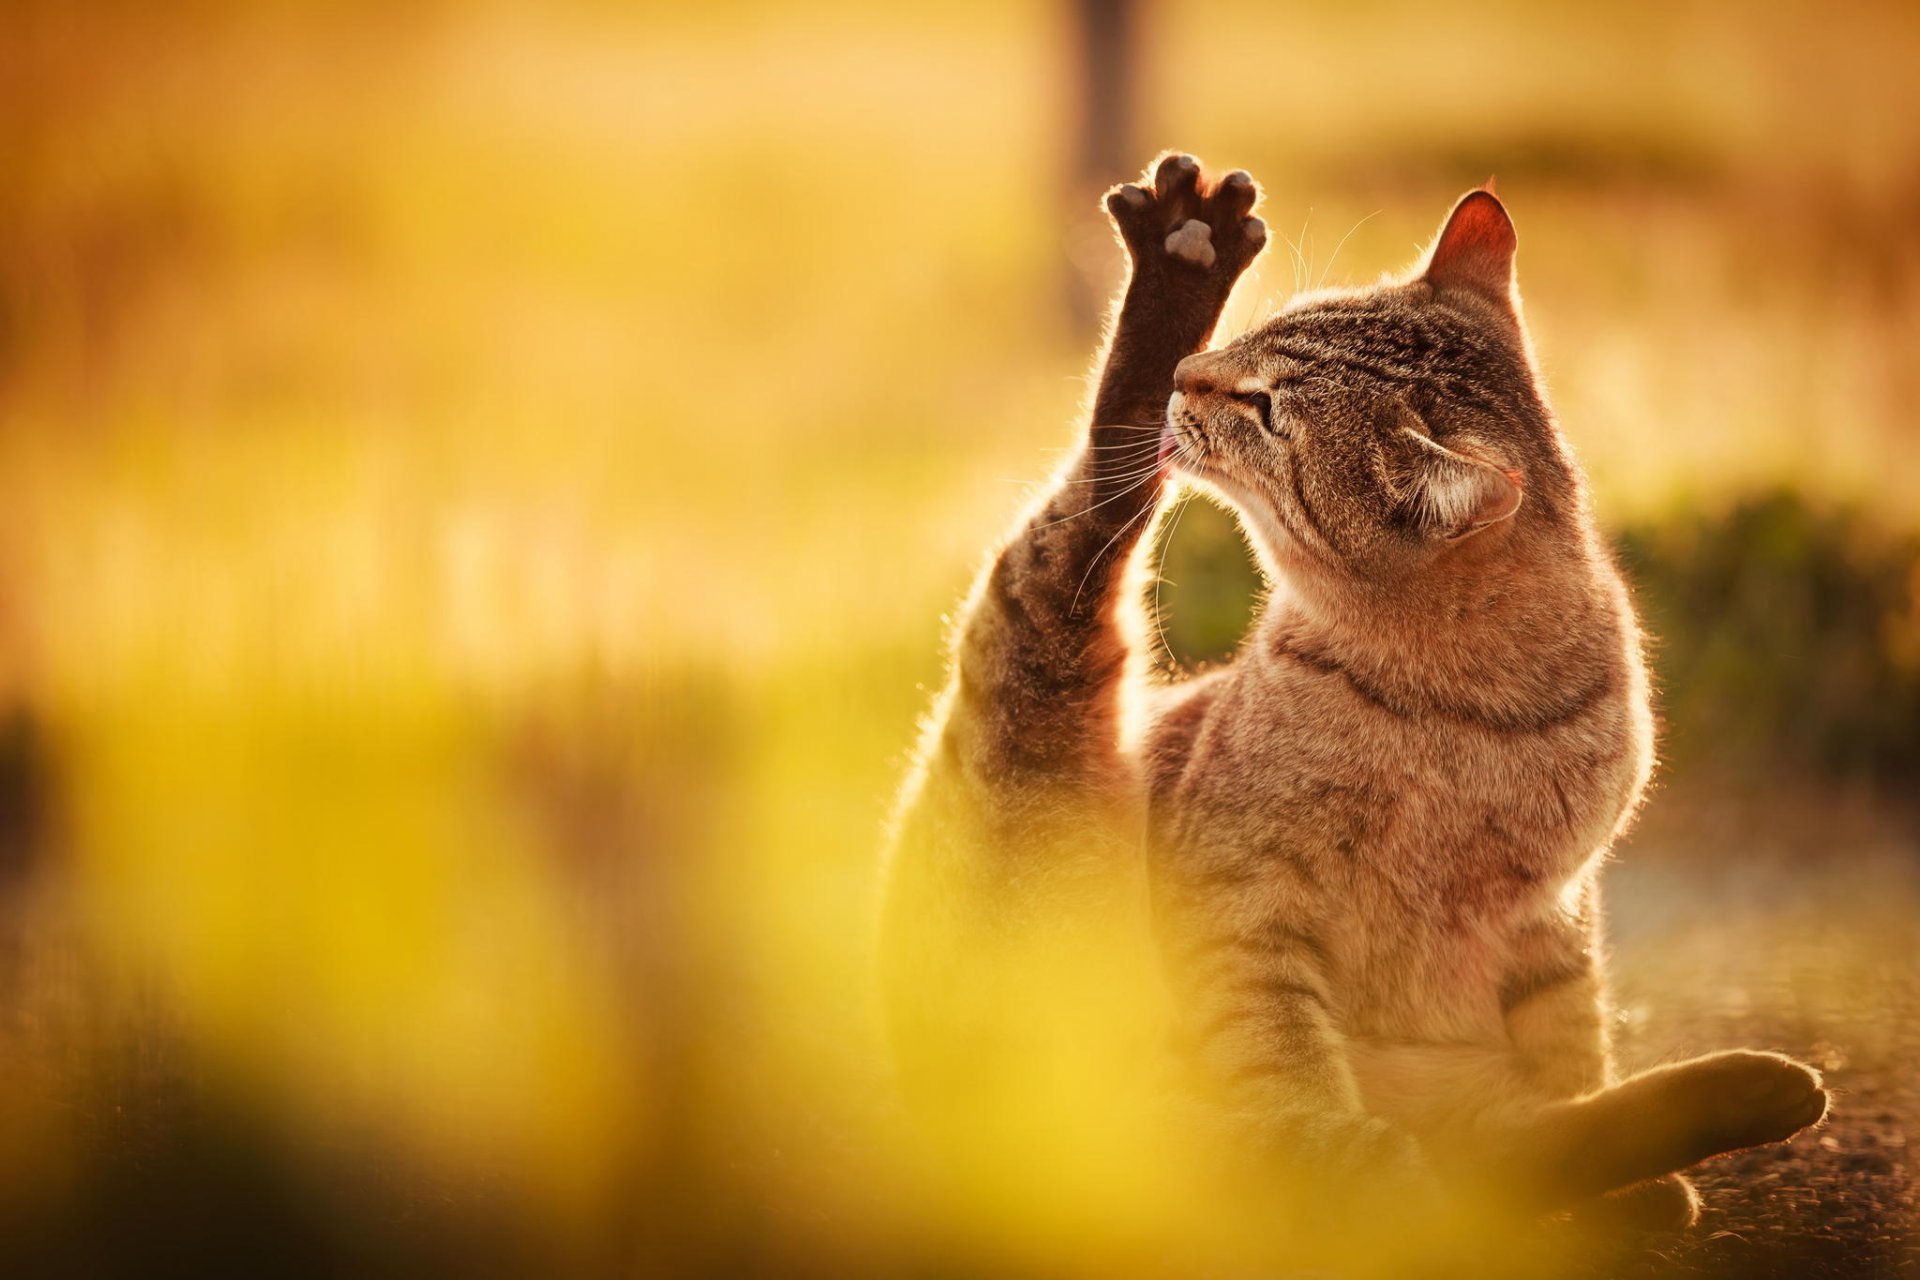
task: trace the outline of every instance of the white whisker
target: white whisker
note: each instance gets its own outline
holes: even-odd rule
[[[1159,565],[1156,571],[1154,587],[1153,614],[1157,637],[1171,667],[1177,668],[1179,663],[1166,636],[1162,606],[1161,588],[1166,583],[1165,570],[1167,553],[1180,520],[1186,508],[1195,499],[1191,489],[1183,491],[1181,499],[1172,516],[1166,535],[1161,539]]]
[[[1338,257],[1339,253],[1351,235],[1367,222],[1379,214],[1381,210],[1377,210],[1372,213],[1366,215],[1353,225],[1346,234],[1342,236],[1322,273],[1316,288],[1324,287],[1326,279]]]
[[[1094,555],[1083,574],[1069,609],[1070,614],[1076,610],[1088,579],[1108,550],[1132,525],[1156,509],[1158,502],[1148,502],[1141,510],[1120,525],[1111,536]]]
[[[1028,532],[1038,532],[1089,514],[1135,491],[1153,477],[1151,472],[1120,491],[1085,508],[1032,527]]]

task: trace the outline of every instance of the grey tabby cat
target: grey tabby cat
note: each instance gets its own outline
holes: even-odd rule
[[[1212,184],[1189,156],[1172,156],[1107,202],[1133,259],[1083,449],[989,564],[957,625],[952,680],[931,721],[891,854],[885,938],[890,1005],[906,1076],[932,1105],[972,1116],[1021,1072],[1135,1071],[1140,1021],[1162,1017],[1172,1026],[1189,1089],[1237,1142],[1300,1164],[1382,1169],[1536,1213],[1580,1204],[1648,1226],[1690,1224],[1699,1200],[1679,1170],[1721,1152],[1782,1139],[1823,1118],[1828,1099],[1814,1070],[1773,1053],[1723,1052],[1619,1079],[1609,1056],[1598,877],[1605,854],[1637,806],[1654,757],[1640,630],[1591,517],[1584,483],[1540,389],[1514,279],[1515,229],[1490,190],[1463,196],[1417,267],[1376,287],[1303,296],[1255,331],[1203,352],[1233,283],[1265,240],[1245,173]],[[1232,664],[1171,687],[1149,683],[1139,639],[1137,549],[1170,472],[1214,491],[1240,515],[1277,589]],[[1158,944],[1151,973],[1132,952],[1150,930]],[[1070,970],[1092,980],[1052,986],[1040,976]]]

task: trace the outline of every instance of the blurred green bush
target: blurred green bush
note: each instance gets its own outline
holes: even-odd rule
[[[1616,542],[1653,644],[1667,756],[1677,764],[1764,763],[1897,784],[1920,768],[1920,537],[1890,532],[1855,510],[1821,506],[1785,489],[1747,498],[1725,512],[1691,511],[1623,530]]]

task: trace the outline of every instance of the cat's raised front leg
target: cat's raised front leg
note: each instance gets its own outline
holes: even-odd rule
[[[977,786],[1019,797],[1036,785],[1051,792],[1086,784],[1103,793],[1114,783],[1119,751],[1119,694],[1129,652],[1121,611],[1127,603],[1124,572],[1158,502],[1164,481],[1157,443],[1176,364],[1208,341],[1235,281],[1264,243],[1265,227],[1250,214],[1258,189],[1243,171],[1211,183],[1191,156],[1171,155],[1156,164],[1151,182],[1118,187],[1106,199],[1131,259],[1130,277],[1111,331],[1085,445],[1043,503],[1001,551],[969,600],[956,650],[957,691],[939,747]],[[995,812],[1006,810],[1000,799],[982,794],[980,803]]]
[[[1212,183],[1190,156],[1168,156],[1147,182],[1115,189],[1107,200],[1131,257],[1131,272],[1103,361],[1092,421],[1080,451],[976,581],[957,628],[950,682],[922,744],[919,774],[908,789],[891,857],[883,933],[889,999],[903,1061],[944,1065],[946,1081],[977,1089],[999,1059],[1026,1080],[1046,1074],[1032,1062],[988,1047],[1049,1038],[1065,1052],[1092,1034],[1102,1001],[1141,1006],[1140,990],[1117,971],[1119,944],[1141,924],[1123,917],[1144,910],[1140,849],[1142,798],[1138,770],[1123,750],[1120,708],[1131,656],[1126,568],[1162,494],[1158,437],[1175,365],[1209,338],[1235,280],[1264,241],[1264,228],[1249,214],[1258,190],[1243,172]]]
[[[1161,158],[1142,181],[1117,187],[1107,194],[1106,206],[1130,255],[1131,267],[1101,373],[1093,414],[1096,434],[1102,425],[1152,423],[1156,429],[1164,416],[1176,364],[1207,345],[1236,281],[1267,241],[1266,225],[1250,213],[1259,191],[1248,173],[1237,170],[1210,184],[1193,157],[1175,153]]]

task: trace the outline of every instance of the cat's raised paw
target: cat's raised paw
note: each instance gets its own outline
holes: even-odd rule
[[[1171,256],[1186,260],[1202,267],[1210,267],[1216,259],[1216,254],[1211,242],[1211,231],[1207,224],[1197,219],[1190,219],[1166,237],[1165,249]]]
[[[1214,182],[1193,156],[1177,153],[1162,157],[1143,181],[1119,186],[1108,193],[1106,206],[1138,269],[1170,263],[1220,278],[1229,286],[1260,251],[1268,235],[1264,223],[1250,212],[1260,192],[1250,175],[1239,169]]]

